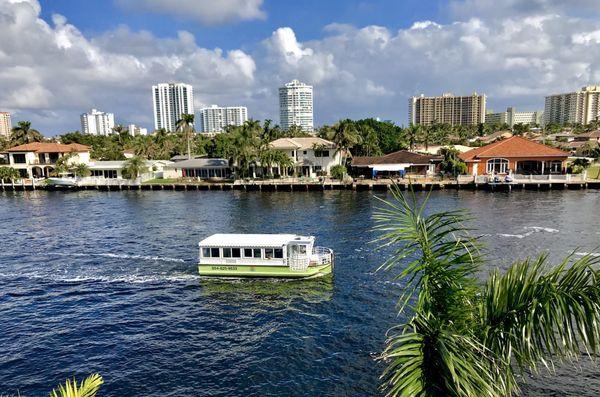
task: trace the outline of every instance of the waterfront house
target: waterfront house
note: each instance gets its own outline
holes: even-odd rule
[[[216,158],[193,158],[193,159],[178,161],[166,166],[163,173],[165,178],[183,178],[212,179],[227,179],[231,177],[231,168],[230,168],[228,159]]]
[[[402,177],[407,176],[432,176],[436,173],[437,165],[441,162],[442,158],[435,155],[431,155],[421,154],[404,150],[395,152],[382,156],[360,157],[354,157],[351,163],[350,174],[354,176],[374,178],[381,176],[391,177],[396,176]]]
[[[468,174],[474,175],[512,174],[537,175],[560,174],[564,172],[566,167],[566,161],[569,155],[567,152],[517,136],[512,137],[502,140],[463,153],[458,156],[467,164]]]
[[[270,147],[284,152],[292,159],[296,173],[303,176],[310,177],[314,177],[322,175],[329,175],[331,167],[342,163],[342,153],[333,142],[317,137],[297,137],[295,138],[280,138],[270,143]]]
[[[17,146],[8,149],[9,159],[9,165],[18,170],[23,178],[44,178],[49,176],[54,170],[56,166],[56,162],[62,157],[70,154],[67,164],[89,163],[90,159],[90,147],[75,143],[65,144],[46,142],[36,142]]]
[[[461,153],[463,153],[473,149],[473,147],[461,145],[429,145],[426,149],[424,145],[417,145],[413,151],[418,153],[434,155],[438,155],[441,149],[446,149],[451,148],[456,150]]]
[[[105,180],[120,180],[125,179],[122,173],[123,169],[126,165],[127,161],[92,161],[87,164],[91,174],[85,181],[93,183],[97,182],[101,183]],[[164,174],[164,169],[172,163],[171,161],[163,160],[145,160],[147,171],[140,176],[141,180],[147,180],[155,178],[162,178]]]

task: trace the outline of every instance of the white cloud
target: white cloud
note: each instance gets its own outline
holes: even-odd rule
[[[77,116],[91,106],[116,113],[118,121],[139,123],[150,128],[153,124],[150,85],[163,81],[185,81],[194,85],[197,104],[246,105],[252,117],[278,120],[277,87],[295,77],[315,87],[315,117],[318,124],[332,122],[339,118],[378,117],[406,123],[407,98],[413,94],[468,93],[475,91],[488,94],[488,107],[499,109],[509,106],[533,110],[542,108],[544,95],[600,83],[600,19],[565,14],[559,2],[548,0],[528,2],[545,6],[527,8],[519,13],[520,2],[510,1],[501,4],[497,16],[488,17],[486,11],[493,3],[483,0],[466,0],[456,4],[468,4],[474,9],[470,15],[465,14],[453,22],[416,21],[406,28],[397,30],[375,25],[362,27],[333,23],[325,27],[321,38],[304,42],[291,27],[281,27],[259,43],[249,43],[242,49],[200,48],[191,32],[181,31],[168,38],[158,38],[148,31],[133,31],[124,25],[95,36],[87,36],[60,15],[53,16],[51,25],[41,20],[38,1],[0,0],[0,108],[16,111],[15,119],[31,119],[40,129],[51,134],[79,128]],[[592,12],[595,3],[590,2],[587,6]]]
[[[228,22],[244,20],[264,19],[267,15],[261,8],[263,0],[116,0],[119,5],[126,10],[135,11],[146,11],[156,13],[173,15],[177,18],[195,20],[207,25],[223,24]]]

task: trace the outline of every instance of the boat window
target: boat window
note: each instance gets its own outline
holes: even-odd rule
[[[265,259],[273,259],[273,254],[274,256],[273,249],[271,248],[266,248],[265,251]]]
[[[235,258],[240,258],[241,256],[241,252],[240,248],[232,248],[232,257]]]
[[[226,258],[231,258],[232,255],[231,248],[223,248],[223,257]]]
[[[275,248],[277,249],[274,249],[274,257],[277,258],[283,258],[283,249],[279,248]]]
[[[220,257],[220,249],[218,248],[211,248],[211,257],[218,258]]]
[[[210,254],[210,248],[202,248],[202,257],[208,257],[212,256]]]
[[[302,254],[306,254],[306,246],[304,245],[299,245],[299,253]]]
[[[253,249],[253,257],[256,258],[261,258],[261,252],[262,250],[258,248],[254,248],[256,249]]]
[[[245,248],[244,251],[244,257],[247,258],[251,258],[252,256],[252,249],[250,248]]]

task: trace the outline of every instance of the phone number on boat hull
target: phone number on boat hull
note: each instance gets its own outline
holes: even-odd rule
[[[235,271],[237,270],[237,266],[213,266],[212,265],[211,270],[220,271]]]

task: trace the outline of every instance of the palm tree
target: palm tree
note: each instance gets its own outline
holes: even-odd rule
[[[20,178],[20,174],[18,170],[14,168],[5,166],[1,166],[0,169],[0,181],[9,180],[9,181],[13,181]]]
[[[195,132],[194,127],[194,114],[182,114],[181,119],[177,121],[176,126],[177,132],[183,132],[187,143],[187,153],[188,159],[191,159],[191,141],[193,133]]]
[[[261,166],[267,170],[267,175],[272,178],[272,165],[275,164],[277,158],[277,154],[279,151],[270,147],[268,142],[263,142],[259,148],[258,153],[258,159],[260,162]]]
[[[400,312],[411,309],[412,314],[408,321],[390,330],[387,345],[381,358],[388,364],[381,377],[388,396],[433,396],[468,397],[477,396],[508,397],[519,392],[517,376],[525,370],[537,371],[541,365],[551,369],[555,361],[579,356],[583,350],[594,356],[600,341],[600,280],[595,269],[600,260],[589,255],[576,259],[568,257],[557,266],[549,269],[547,255],[515,262],[504,275],[494,270],[482,286],[477,275],[484,261],[480,239],[468,235],[463,223],[466,219],[464,212],[458,211],[425,214],[425,204],[418,205],[414,193],[410,203],[395,186],[392,200],[374,215],[382,245],[393,248],[393,254],[381,268],[397,271],[397,278],[407,286],[400,300]]]
[[[422,131],[422,126],[419,124],[410,124],[410,126],[405,130],[407,139],[409,144],[409,151],[413,151],[416,143],[419,139],[421,135]]]
[[[148,172],[148,168],[144,159],[138,156],[136,156],[127,160],[124,165],[122,170],[122,174],[125,178],[133,180],[137,179],[141,175]]]
[[[288,170],[293,167],[294,167],[295,164],[293,159],[284,152],[282,151],[276,151],[274,162],[278,167],[280,171],[280,172],[283,176],[287,176],[288,174]]]
[[[50,393],[50,397],[95,397],[100,387],[104,382],[102,377],[98,374],[93,374],[88,377],[78,385],[76,380],[67,379],[64,385],[60,385]]]
[[[361,143],[361,148],[363,152],[367,156],[369,156],[380,153],[379,140],[376,132],[373,127],[368,125],[364,125],[360,127]]]
[[[341,160],[345,160],[346,154],[348,150],[361,142],[360,136],[358,132],[354,123],[351,120],[347,119],[338,122],[334,127],[334,131],[333,140],[336,144],[338,149],[337,150],[342,152]],[[345,162],[346,161],[341,161],[340,165]]]
[[[31,123],[27,121],[19,121],[16,127],[13,127],[11,131],[11,138],[10,136],[11,145],[14,146],[36,142],[40,142],[43,141],[43,137],[41,133],[35,129],[31,128]]]
[[[72,166],[71,169],[73,173],[76,177],[86,177],[92,174],[89,168],[86,164],[82,163],[79,163]]]

